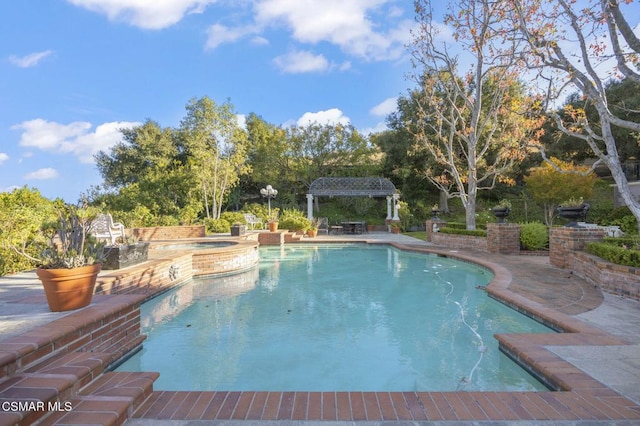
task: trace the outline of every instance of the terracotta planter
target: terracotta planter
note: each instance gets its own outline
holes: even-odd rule
[[[102,263],[70,269],[49,269],[37,268],[36,272],[43,285],[46,297],[50,310],[54,312],[59,312],[77,309],[86,306],[91,302],[96,282],[97,276],[101,269]]]
[[[307,236],[313,238],[317,236],[318,230],[316,229],[308,229],[307,232]]]
[[[269,222],[268,224],[268,228],[270,232],[274,232],[277,231],[278,227],[278,222]]]

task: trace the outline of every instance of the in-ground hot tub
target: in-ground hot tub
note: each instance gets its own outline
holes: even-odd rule
[[[175,254],[188,252],[192,253],[192,267],[194,276],[237,273],[257,266],[259,261],[258,242],[254,241],[213,240],[208,238],[175,241],[153,241],[149,249],[149,256],[156,258],[171,257]]]

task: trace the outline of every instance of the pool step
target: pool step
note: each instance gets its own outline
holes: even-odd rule
[[[47,359],[3,380],[0,384],[0,400],[3,404],[8,405],[11,409],[0,412],[0,425],[32,424],[47,415],[53,410],[64,409],[64,402],[71,400],[77,394],[79,390],[101,374],[112,358],[112,354],[104,353],[81,352],[58,355]]]
[[[122,425],[132,416],[134,411],[150,396],[153,390],[153,383],[158,377],[159,373],[143,372],[108,372],[81,389],[77,396],[69,401],[70,412],[63,410],[51,413],[42,422],[48,425],[84,424],[103,425]]]

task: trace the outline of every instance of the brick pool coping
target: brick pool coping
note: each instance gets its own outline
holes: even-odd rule
[[[530,300],[507,289],[513,277],[505,267],[474,257],[448,251],[391,243],[394,247],[417,252],[432,253],[478,264],[492,270],[495,278],[486,289],[490,295],[562,331],[557,334],[510,334],[496,335],[500,348],[556,391],[537,392],[215,392],[151,391],[155,373],[140,373],[139,377],[121,373],[95,374],[84,380],[68,398],[73,398],[74,411],[55,414],[46,421],[57,422],[120,424],[127,418],[189,420],[220,420],[401,421],[484,421],[488,420],[523,421],[584,421],[640,420],[640,406],[601,383],[550,351],[544,346],[561,345],[624,345],[629,343],[569,316]],[[58,321],[64,321],[72,330],[120,309],[139,313],[138,305],[143,297],[127,296],[100,296],[92,306],[12,339],[10,351],[5,351],[7,340],[3,341],[0,361],[28,350],[35,353],[52,344],[52,334],[61,333]],[[78,364],[76,354],[83,354],[82,366],[90,362],[104,367],[122,354],[75,352],[71,348],[69,355],[74,355],[73,362],[66,359],[60,364],[62,369]],[[29,424],[30,420],[0,411],[0,425]],[[24,373],[25,382],[44,378],[47,373],[39,370]],[[29,398],[30,385],[26,384],[13,398]],[[117,408],[115,403],[131,397],[135,393],[137,399],[127,402],[125,408]],[[9,399],[7,395],[0,393],[0,402]]]

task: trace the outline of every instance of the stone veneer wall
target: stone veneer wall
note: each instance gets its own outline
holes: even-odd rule
[[[192,225],[188,226],[174,226],[152,227],[132,228],[132,234],[143,241],[162,240],[169,240],[193,238],[206,237],[206,230],[204,225]]]

